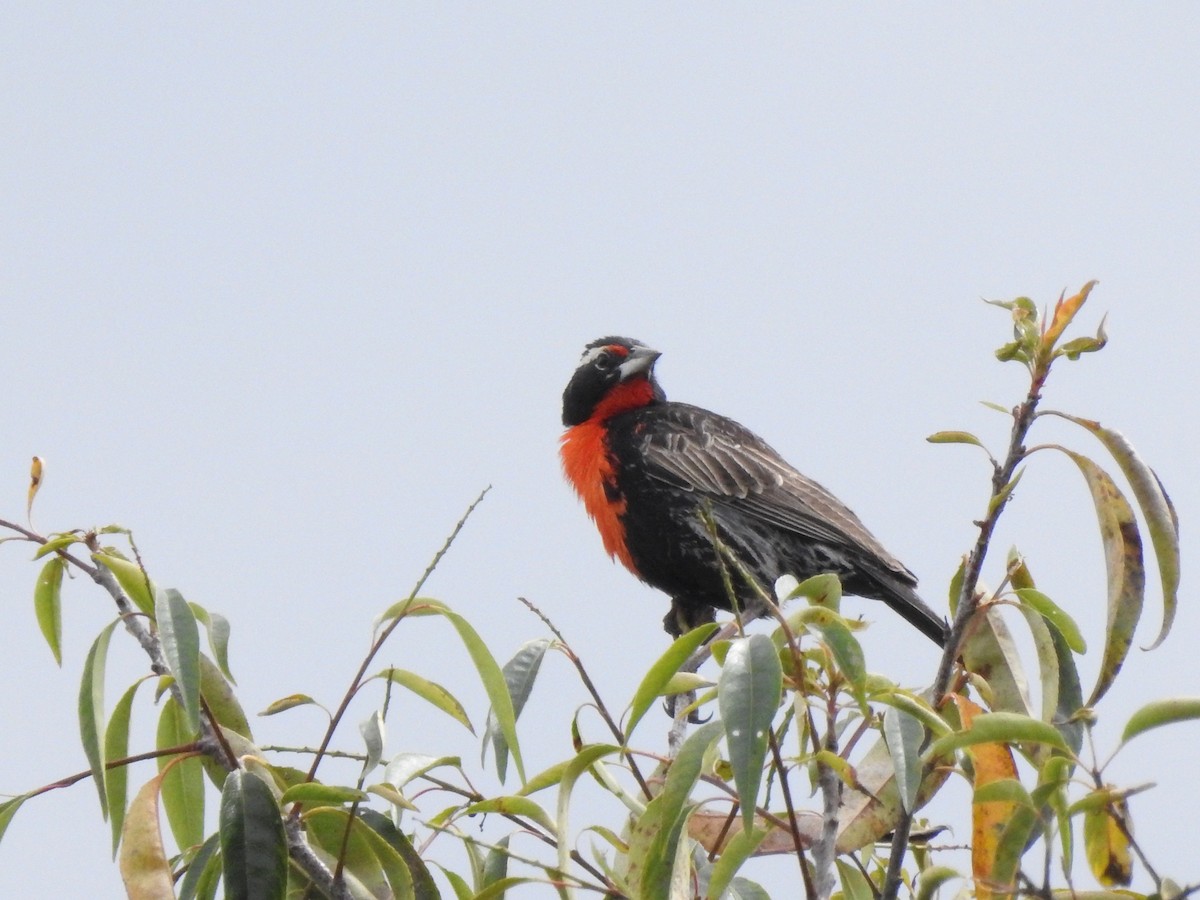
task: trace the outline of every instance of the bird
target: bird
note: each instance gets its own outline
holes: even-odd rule
[[[563,473],[597,527],[606,552],[639,579],[672,598],[663,626],[674,638],[715,618],[716,610],[737,611],[753,617],[767,611],[749,577],[769,589],[782,574],[802,579],[825,572],[839,575],[845,593],[881,601],[941,647],[947,640],[947,624],[917,595],[917,578],[882,546],[848,507],[817,482],[800,473],[760,437],[734,420],[694,405],[668,400],[653,371],[661,353],[638,340],[611,335],[589,342],[563,393],[560,454]],[[713,533],[741,565],[729,566]]]

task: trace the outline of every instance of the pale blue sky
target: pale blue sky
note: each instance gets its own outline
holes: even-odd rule
[[[913,571],[935,607],[984,507],[987,472],[975,450],[924,443],[939,428],[971,428],[999,449],[1007,424],[976,401],[1016,402],[1022,370],[991,360],[1007,323],[979,297],[1051,299],[1098,277],[1085,328],[1109,313],[1110,348],[1056,373],[1046,403],[1118,426],[1160,472],[1183,517],[1185,561],[1194,545],[1197,374],[1193,360],[1200,239],[1200,13],[1194,5],[1059,4],[862,7],[581,4],[167,7],[29,4],[0,13],[0,370],[8,388],[0,417],[0,518],[21,516],[30,455],[48,459],[34,523],[48,531],[118,522],[133,528],[153,576],[233,621],[233,663],[248,711],[295,691],[336,703],[365,647],[372,617],[408,590],[467,503],[488,483],[495,487],[428,589],[470,618],[501,657],[544,630],[514,599],[526,595],[558,623],[617,708],[665,644],[658,626],[667,602],[611,564],[557,470],[559,396],[584,343],[604,333],[630,334],[664,351],[658,372],[669,395],[735,416],[844,499]],[[35,629],[26,550],[0,547],[6,651],[0,659],[1,791],[16,793],[84,768],[73,714],[82,656],[113,610],[103,593],[77,580],[66,589],[64,670],[58,671]],[[1089,685],[1098,661],[1104,570],[1087,493],[1068,460],[1036,458],[997,541],[990,579],[1009,544],[1019,544],[1044,589],[1081,620],[1095,649],[1081,663]],[[0,844],[0,896],[23,896],[36,879],[43,896],[122,896],[92,787],[83,785],[29,802]],[[1157,865],[1184,883],[1200,876],[1179,812],[1200,806],[1193,724],[1139,739],[1112,777],[1160,784],[1134,801],[1135,822]],[[1149,697],[1200,693],[1192,638],[1200,625],[1185,573],[1177,631],[1156,654],[1133,653],[1099,729],[1106,749],[1132,709]],[[585,695],[556,658],[522,725],[534,771],[570,752],[566,721]],[[457,689],[481,723],[485,703],[448,628],[422,621],[385,658]],[[865,637],[872,668],[914,685],[930,681],[937,657],[881,607],[851,604],[877,623]],[[392,722],[389,749],[477,754],[475,743],[410,702]],[[320,720],[304,710],[255,723],[261,741],[316,741]],[[123,638],[114,643],[110,705],[144,662]],[[1087,436],[1048,422],[1044,434],[1100,456]],[[1139,644],[1156,634],[1160,607],[1151,599]],[[765,883],[792,872],[766,866]]]

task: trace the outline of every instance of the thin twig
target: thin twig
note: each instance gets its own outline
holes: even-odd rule
[[[624,748],[622,752],[637,783],[648,801],[654,797],[626,745],[626,739],[620,727],[610,713],[579,657],[574,652],[562,634],[549,618],[542,611],[525,597],[516,598],[539,618],[551,631],[559,643],[563,652],[576,668],[586,689],[592,697],[596,708],[614,736],[615,740]]]
[[[958,654],[958,648],[978,609],[977,587],[994,529],[1012,494],[1003,494],[1026,455],[1025,440],[1034,419],[1048,371],[1048,365],[1035,370],[1026,399],[1013,410],[1013,422],[1008,449],[1003,465],[995,468],[987,515],[978,522],[979,533],[975,544],[966,562],[955,615],[932,689],[935,710],[945,701]],[[903,810],[894,830],[887,872],[882,893],[882,900],[896,900],[902,880],[901,873],[913,817],[911,810]]]

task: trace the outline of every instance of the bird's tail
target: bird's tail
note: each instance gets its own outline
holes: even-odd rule
[[[943,648],[948,638],[949,629],[946,620],[930,608],[910,586],[901,584],[893,584],[881,598],[891,608],[922,633]]]

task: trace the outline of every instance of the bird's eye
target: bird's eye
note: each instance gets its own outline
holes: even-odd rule
[[[616,365],[617,361],[616,355],[611,351],[605,349],[597,358],[595,362],[597,368],[607,371]]]

